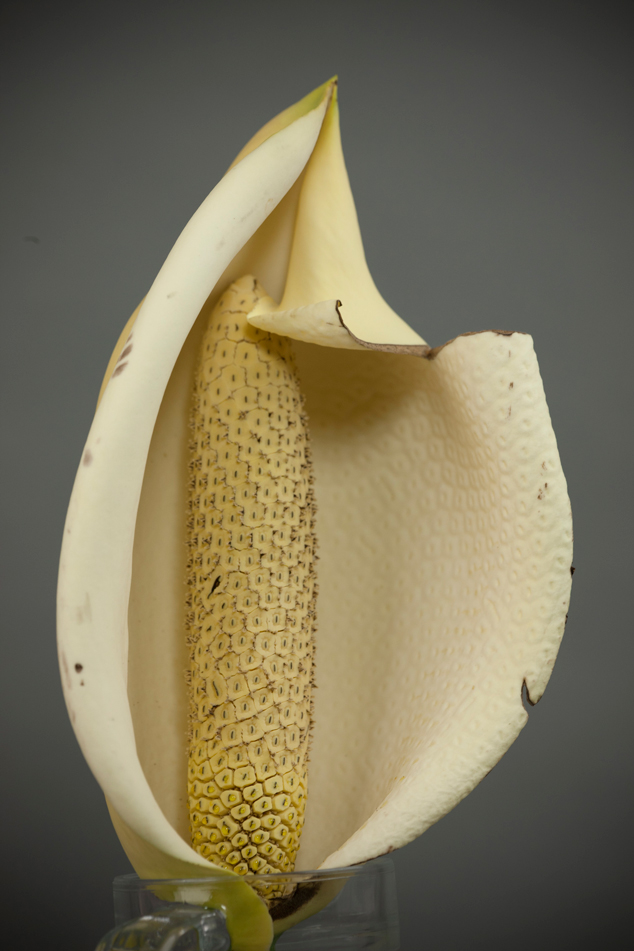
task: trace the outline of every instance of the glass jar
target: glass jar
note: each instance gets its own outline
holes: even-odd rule
[[[277,931],[285,917],[312,902],[322,908],[276,936],[272,947],[277,951],[397,951],[399,944],[397,903],[393,862],[386,857],[359,866],[326,870],[246,876],[235,881],[247,881],[266,898]],[[181,880],[140,880],[134,873],[117,877],[113,882],[115,927],[98,945],[97,951],[214,951],[231,951],[231,942],[222,910],[214,907],[214,888],[221,882],[226,889],[227,877]]]

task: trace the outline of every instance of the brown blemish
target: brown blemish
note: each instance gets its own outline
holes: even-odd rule
[[[512,412],[512,408],[510,405],[509,407],[507,416],[510,417]]]
[[[574,566],[571,566],[570,571],[571,576],[573,576],[576,570]]]
[[[535,702],[531,699],[527,683],[525,678],[522,683],[521,693],[521,697],[523,705],[526,710],[526,703],[531,707],[535,707]]]
[[[543,498],[544,498],[542,489],[540,489],[537,496],[538,500],[543,500]]]
[[[510,382],[509,385],[509,389],[513,389],[514,385],[514,382]]]
[[[277,920],[288,917],[304,906],[316,896],[320,888],[320,883],[307,883],[305,884],[299,884],[292,894],[276,903],[270,910],[270,915],[273,920]]]
[[[81,663],[77,663],[73,666],[75,666],[75,671],[79,673],[83,670],[83,666]]]
[[[92,620],[91,604],[88,592],[85,597],[83,605],[77,607],[76,612],[77,623],[81,625],[85,621],[90,623]]]
[[[133,348],[133,344],[129,343],[122,352],[119,358],[119,362],[120,362],[126,357],[129,355]]]
[[[358,337],[348,328],[343,319],[340,309],[342,302],[339,300],[336,301],[336,308],[340,324],[353,339],[364,348],[378,351],[428,357],[431,352],[431,348],[427,345],[411,345],[381,344],[369,342]]]
[[[90,466],[93,460],[93,456],[91,451],[88,447],[83,454],[82,464],[85,466]]]
[[[450,344],[463,337],[473,336],[485,333],[492,333],[505,336],[511,336],[514,334],[527,335],[526,332],[518,331],[486,330],[480,331],[466,332],[448,340],[447,342],[437,347],[430,349],[427,353],[422,355],[431,360],[436,358],[441,351]],[[376,349],[385,349],[382,345],[377,345]],[[399,350],[406,350],[411,348],[393,348]],[[511,355],[511,351],[509,351],[509,358]],[[423,349],[421,348],[412,348],[415,349]]]
[[[394,851],[395,851],[395,847],[391,844],[384,852],[380,853],[381,854],[375,857],[379,858],[389,854]],[[385,804],[384,802],[379,808],[381,809],[384,808]],[[361,864],[359,863],[352,863],[355,864]]]
[[[115,377],[121,374],[127,365],[127,361],[118,365],[114,370],[112,376]]]
[[[167,299],[170,299],[176,296],[176,292],[171,292],[166,295]]]

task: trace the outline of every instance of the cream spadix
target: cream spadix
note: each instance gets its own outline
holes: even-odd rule
[[[320,560],[314,727],[306,818],[297,867],[330,867],[361,862],[409,842],[463,798],[500,758],[528,719],[520,697],[524,683],[532,703],[540,698],[550,674],[563,630],[570,589],[571,521],[566,488],[530,336],[490,331],[458,337],[434,351],[383,302],[368,273],[340,146],[337,102],[329,83],[257,135],[189,223],[118,345],[78,473],[66,525],[58,591],[60,660],[68,709],[85,756],[108,798],[119,835],[136,869],[146,877],[204,876],[212,867],[190,847],[186,804],[184,603],[187,425],[197,344],[210,311],[230,281],[252,273],[269,294],[248,317],[252,325],[293,337],[311,431]],[[265,948],[271,928],[266,908],[245,884],[244,914],[261,923],[235,938],[236,947]]]

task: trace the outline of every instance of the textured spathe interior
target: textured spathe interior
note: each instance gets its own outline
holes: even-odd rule
[[[302,866],[349,864],[407,843],[460,801],[498,760],[527,720],[520,694],[525,680],[533,702],[540,697],[550,674],[564,625],[570,587],[571,533],[569,501],[530,336],[487,333],[458,337],[432,360],[400,355],[344,352],[297,345],[311,428],[318,508],[320,594],[317,638],[315,724],[306,824],[300,859]]]
[[[571,536],[569,502],[530,336],[489,332],[457,338],[432,359],[383,353],[338,351],[296,343],[301,380],[307,399],[316,478],[319,587],[314,735],[310,762],[307,816],[298,863],[304,868],[361,861],[408,842],[462,799],[498,760],[527,720],[520,694],[525,680],[532,700],[539,699],[552,668],[564,623],[570,583]],[[177,484],[182,458],[161,445],[163,427],[172,422],[167,441],[185,446],[188,381],[184,366],[192,355],[183,352],[155,433],[145,484]],[[183,725],[173,721],[170,729],[154,730],[155,742],[140,743],[143,757],[155,766],[155,793],[170,820],[186,835],[184,757],[177,778],[167,767],[171,749],[182,748]],[[182,602],[173,603],[169,585],[157,585],[153,611],[160,618],[182,614]],[[157,560],[156,548],[133,581],[133,603],[137,602],[138,580]],[[156,532],[163,516],[155,510],[146,530]],[[177,404],[183,414],[179,425],[173,411]],[[180,522],[174,542],[182,546]]]

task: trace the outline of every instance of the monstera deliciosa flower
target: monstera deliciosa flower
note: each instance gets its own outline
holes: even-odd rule
[[[114,351],[76,479],[65,529],[59,584],[59,653],[67,707],[82,750],[107,799],[115,827],[134,868],[145,878],[203,877],[219,870],[191,848],[188,822],[184,614],[186,475],[192,378],[205,315],[232,281],[252,274],[268,292],[248,318],[255,327],[292,338],[310,426],[316,495],[319,583],[314,712],[307,809],[297,868],[336,867],[362,862],[409,843],[462,799],[498,761],[528,720],[521,692],[534,704],[546,689],[564,627],[571,582],[571,519],[569,502],[531,337],[503,330],[466,333],[433,350],[382,300],[368,271],[340,144],[336,83],[331,81],[274,119],[251,140],[185,228]],[[267,908],[243,881],[227,903],[235,948],[258,950],[270,944],[271,924]]]

